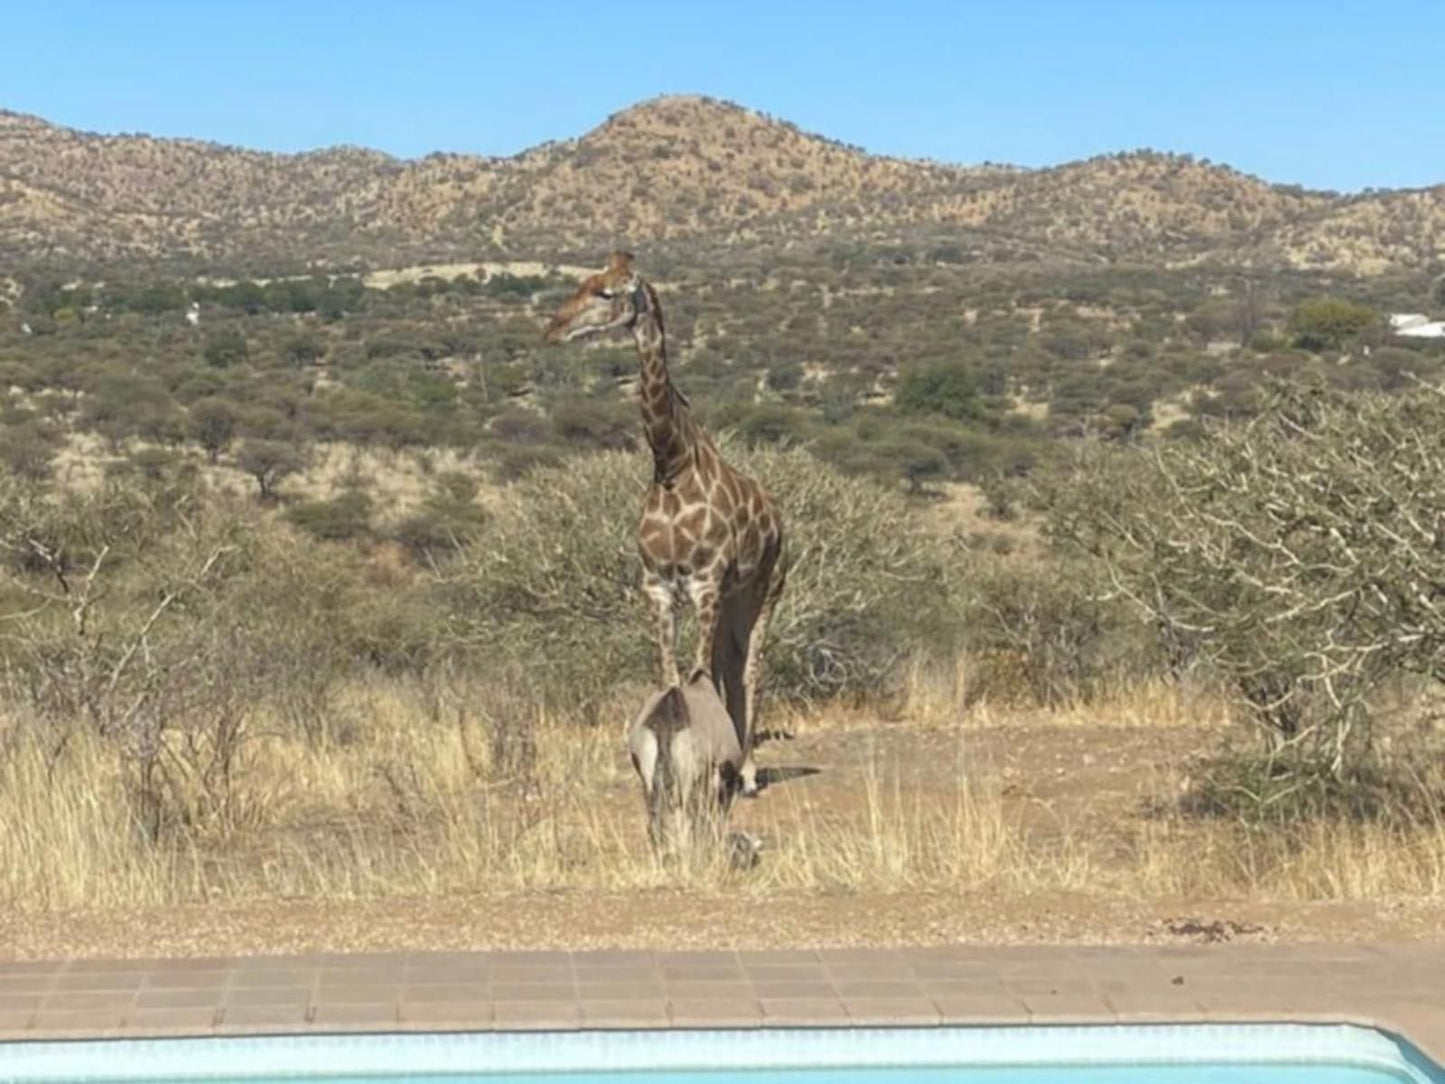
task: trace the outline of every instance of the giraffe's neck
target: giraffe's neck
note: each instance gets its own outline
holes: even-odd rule
[[[685,400],[672,384],[667,366],[665,338],[656,296],[649,287],[642,286],[647,302],[646,309],[640,309],[633,328],[641,375],[639,393],[644,428],[654,460],[654,481],[665,485],[675,479],[689,463],[695,450],[696,430]]]

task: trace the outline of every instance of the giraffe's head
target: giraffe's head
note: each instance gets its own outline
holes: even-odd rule
[[[548,343],[568,342],[631,326],[640,310],[651,303],[650,291],[632,267],[633,257],[630,253],[618,251],[611,254],[606,268],[584,280],[575,293],[558,308],[545,331],[544,341]]]

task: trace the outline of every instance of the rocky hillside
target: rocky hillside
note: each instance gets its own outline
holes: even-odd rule
[[[736,106],[698,97],[652,100],[621,112],[581,138],[543,145],[506,160],[447,154],[407,162],[362,149],[340,148],[298,155],[269,154],[192,141],[80,133],[25,116],[0,112],[0,258],[13,265],[35,260],[69,263],[138,259],[187,259],[221,265],[321,259],[375,261],[397,257],[531,253],[663,240],[783,239],[832,231],[884,232],[919,226],[963,233],[1036,255],[1174,263],[1215,257],[1369,273],[1427,263],[1445,248],[1445,188],[1344,198],[1278,186],[1191,158],[1141,152],[1108,156],[1042,170],[953,166],[875,156]]]

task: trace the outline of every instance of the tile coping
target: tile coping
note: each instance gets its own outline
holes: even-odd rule
[[[54,1039],[494,1031],[536,1031],[1184,1023],[1306,1023],[1359,1025],[1397,1034],[1439,1064],[1445,1064],[1445,945],[1406,943],[1363,945],[1071,946],[941,946],[929,948],[758,951],[397,952],[190,959],[8,961],[0,957],[0,1042]]]

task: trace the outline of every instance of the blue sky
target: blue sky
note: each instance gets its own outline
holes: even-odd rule
[[[1445,183],[1445,0],[1214,0],[1138,0],[1047,2],[700,3],[672,0],[523,3],[333,0],[16,2],[7,5],[0,45],[0,105],[87,130],[189,136],[280,151],[354,142],[411,158],[436,149],[508,155],[541,141],[580,134],[619,108],[661,93],[697,92],[730,99],[876,152],[969,163],[987,160],[1037,166],[1138,146],[1194,153],[1276,181],[1347,190]]]

